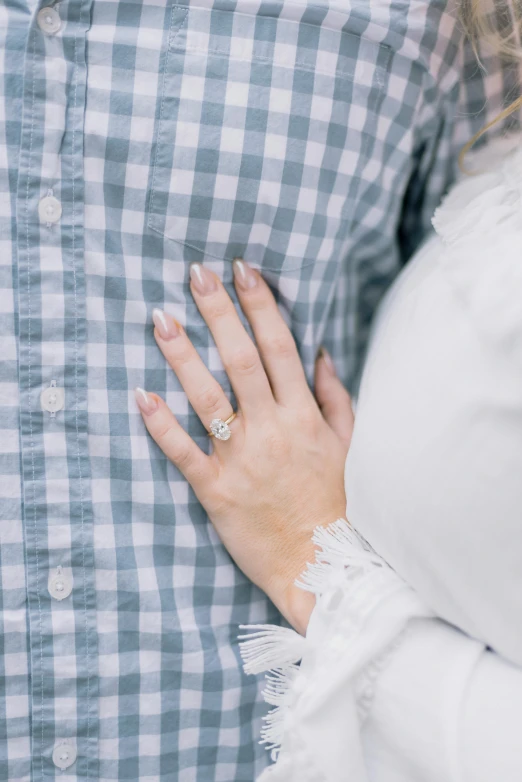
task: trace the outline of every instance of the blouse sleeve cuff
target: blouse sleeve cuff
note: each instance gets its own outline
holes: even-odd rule
[[[375,680],[391,655],[410,619],[431,615],[414,592],[343,519],[327,527],[315,529],[313,541],[317,547],[316,562],[308,565],[297,584],[317,596],[305,638],[285,627],[260,626],[244,627],[251,632],[241,637],[241,649],[246,673],[268,672],[264,698],[273,708],[266,716],[261,738],[271,752],[275,764],[267,772],[271,781],[330,782],[351,778],[364,782],[366,777],[360,744],[360,724],[371,703]]]

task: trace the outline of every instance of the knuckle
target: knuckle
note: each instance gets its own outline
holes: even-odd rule
[[[282,359],[287,359],[293,356],[296,350],[294,341],[289,332],[284,332],[273,335],[267,344],[267,349],[273,354]]]
[[[259,285],[249,291],[250,297],[248,302],[248,306],[251,311],[259,312],[264,310],[268,312],[270,305],[270,301],[263,286],[258,284]]]
[[[260,360],[256,349],[253,347],[241,347],[232,352],[230,356],[225,363],[225,368],[246,375],[252,374],[257,371],[260,365]]]
[[[177,367],[185,366],[194,360],[194,353],[190,345],[184,345],[174,353],[172,356],[171,362]],[[174,339],[174,345],[176,342]]]
[[[267,448],[273,459],[277,460],[286,458],[288,456],[290,449],[289,441],[283,436],[279,430],[275,429],[270,429],[265,432],[265,445]]]
[[[166,421],[160,424],[154,434],[154,438],[161,447],[165,442],[171,438],[174,433],[174,427],[171,422]]]
[[[189,448],[181,448],[176,451],[174,455],[173,460],[180,469],[184,471],[190,468],[190,467],[193,462],[193,455]]]
[[[298,413],[300,427],[309,430],[315,431],[320,422],[320,417],[319,410],[314,406],[303,406]]]
[[[219,291],[208,304],[207,315],[208,318],[214,320],[220,319],[230,314],[231,307],[231,303],[226,294],[221,296]]]
[[[196,402],[197,406],[198,407],[207,412],[212,414],[220,410],[224,407],[224,398],[222,389],[216,384],[204,388],[199,391]]]
[[[233,508],[233,503],[228,496],[214,493],[211,500],[212,514],[214,518],[225,518],[230,515],[231,508]],[[219,528],[218,530],[217,529],[219,535]]]

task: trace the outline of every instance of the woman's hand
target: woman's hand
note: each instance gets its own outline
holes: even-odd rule
[[[304,633],[314,603],[313,596],[295,587],[294,581],[313,557],[312,532],[317,525],[327,524],[345,515],[344,464],[353,425],[349,396],[336,377],[331,360],[325,353],[318,361],[316,373],[317,393],[324,417],[308,386],[294,341],[277,308],[274,298],[259,274],[241,261],[234,261],[235,281],[240,303],[252,327],[258,348],[242,325],[233,304],[217,277],[198,263],[191,266],[191,285],[194,298],[213,336],[238,401],[238,416],[230,423],[231,437],[227,442],[213,438],[214,452],[207,456],[183,430],[165,403],[156,395],[137,388],[136,397],[147,428],[154,440],[190,483],[231,556],[247,576],[263,590],[295,628]],[[228,420],[233,411],[221,387],[207,369],[181,326],[163,311],[153,311],[156,342],[184,388],[190,402],[208,431],[212,419]]]

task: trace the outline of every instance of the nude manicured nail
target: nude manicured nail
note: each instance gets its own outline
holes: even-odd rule
[[[180,328],[178,323],[174,319],[159,308],[155,308],[152,313],[153,322],[160,336],[164,340],[170,340],[176,337],[180,334]]]
[[[332,359],[330,355],[327,350],[321,347],[321,355],[327,368],[332,375],[336,375],[336,370]]]
[[[197,292],[201,295],[206,295],[216,290],[216,282],[214,276],[201,264],[197,263],[193,263],[190,268],[190,278]]]
[[[154,412],[158,409],[158,403],[156,399],[142,388],[138,386],[135,390],[135,396],[138,406],[142,412],[146,415],[148,415]]]
[[[239,287],[244,290],[249,290],[256,286],[258,282],[258,278],[257,275],[251,267],[241,259],[235,259],[233,262],[233,268],[235,279]]]

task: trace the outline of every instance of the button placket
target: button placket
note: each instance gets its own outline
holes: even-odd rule
[[[44,0],[20,26],[19,44],[27,48],[26,56],[15,65],[20,78],[19,148],[17,155],[16,213],[25,216],[16,222],[18,274],[25,282],[19,296],[19,365],[21,468],[24,485],[31,488],[22,507],[24,523],[30,530],[24,539],[27,579],[28,643],[28,681],[30,745],[36,782],[65,773],[98,779],[97,649],[93,523],[86,405],[87,369],[86,341],[87,299],[85,275],[84,210],[85,201],[84,146],[85,109],[87,102],[87,35],[90,24],[92,0],[62,4],[52,0]],[[72,386],[79,401],[76,417],[63,414]],[[81,610],[74,604],[72,592],[81,582],[83,603]],[[68,331],[74,318],[75,340]],[[67,445],[74,435],[74,455]],[[89,686],[77,686],[87,678]],[[59,525],[54,511],[59,507]]]

